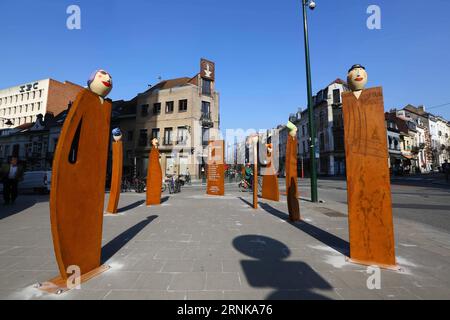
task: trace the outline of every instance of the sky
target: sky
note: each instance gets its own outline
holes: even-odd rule
[[[203,57],[216,62],[216,88],[220,93],[221,128],[265,129],[286,123],[290,113],[306,107],[307,101],[301,0],[158,0],[85,0],[81,1],[51,0],[0,0],[0,89],[50,77],[60,81],[69,81],[84,85],[92,71],[101,68],[111,72],[114,82],[114,88],[110,95],[113,100],[130,99],[158,82],[158,78],[192,77],[199,72],[199,60]],[[313,93],[322,89],[337,78],[346,79],[347,69],[357,62],[365,66],[369,76],[368,87],[383,86],[385,110],[403,107],[408,104],[423,105],[432,113],[441,115],[450,120],[450,105],[436,107],[450,102],[450,0],[339,0],[316,0],[317,6],[314,11],[308,10]],[[65,24],[69,16],[66,12],[69,5],[78,5],[81,10],[81,30],[69,30]],[[377,5],[381,10],[381,30],[371,30],[367,27],[368,5]]]

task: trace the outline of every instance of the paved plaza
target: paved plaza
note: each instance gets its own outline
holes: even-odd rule
[[[76,289],[60,295],[44,294],[32,286],[36,283],[48,280],[58,275],[51,237],[48,203],[48,196],[22,195],[15,206],[1,207],[0,222],[0,299],[247,299],[450,299],[450,236],[449,232],[450,190],[444,186],[396,184],[392,185],[397,260],[401,271],[381,270],[380,289],[369,289],[367,283],[371,274],[365,266],[348,263],[345,259],[349,252],[345,181],[319,180],[319,197],[326,202],[315,204],[308,201],[308,181],[303,179],[300,183],[302,222],[292,223],[287,221],[286,197],[282,196],[280,203],[259,199],[259,209],[250,208],[251,194],[239,192],[235,184],[227,184],[225,197],[206,196],[204,186],[184,187],[182,193],[171,195],[165,192],[162,206],[145,207],[144,194],[123,193],[119,202],[120,213],[116,216],[104,216],[102,261],[112,268]]]

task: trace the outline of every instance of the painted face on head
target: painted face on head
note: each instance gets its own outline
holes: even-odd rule
[[[154,138],[151,140],[151,142],[153,147],[158,147],[159,141],[158,143],[158,139]]]
[[[361,67],[355,67],[350,70],[347,77],[347,82],[349,86],[352,91],[360,91],[364,89],[367,83],[368,79],[367,73],[365,69]]]
[[[88,82],[88,86],[91,91],[104,98],[109,94],[112,89],[113,86],[112,79],[111,75],[107,72],[103,70],[97,70],[91,77]]]
[[[113,139],[116,141],[120,141],[122,138],[122,133],[120,129],[118,128],[116,128],[112,130]]]

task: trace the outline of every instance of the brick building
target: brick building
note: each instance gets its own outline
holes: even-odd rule
[[[76,84],[67,81],[63,83],[52,79],[45,79],[0,90],[0,130],[14,128],[24,124],[35,123],[39,114],[44,115],[47,113],[58,114],[66,109],[69,102],[74,101],[77,95],[83,88]],[[13,125],[6,125],[9,120]]]

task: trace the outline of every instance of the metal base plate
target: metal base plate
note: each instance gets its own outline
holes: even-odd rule
[[[57,277],[43,283],[38,283],[35,287],[40,290],[50,294],[55,294],[59,295],[70,290],[71,288],[67,286],[67,279],[65,279],[60,276]],[[104,272],[110,269],[110,266],[106,265],[103,265],[85,274],[81,275],[81,279],[80,283],[82,284]]]
[[[393,271],[400,271],[402,270],[400,266],[396,265],[389,265],[381,264],[373,262],[369,262],[360,260],[354,259],[347,257],[346,258],[346,262],[367,266],[376,266],[382,269],[385,269]]]

